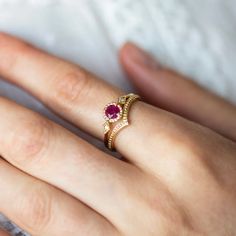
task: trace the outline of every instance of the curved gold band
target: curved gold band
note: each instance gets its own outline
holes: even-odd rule
[[[120,117],[115,119],[110,119],[105,116],[106,121],[104,124],[104,143],[107,148],[113,151],[115,151],[114,143],[117,135],[122,129],[129,125],[129,119],[128,121],[129,114],[132,104],[136,101],[140,100],[140,96],[136,95],[137,94],[130,93],[130,94],[119,97],[117,103],[108,104],[105,109],[109,106],[113,106],[113,110],[117,108],[117,112],[119,111],[118,108],[122,109],[121,110],[120,113]],[[116,122],[113,126],[112,122],[113,123]]]

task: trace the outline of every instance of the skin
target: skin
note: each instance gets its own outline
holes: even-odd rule
[[[0,236],[9,236],[9,234],[7,232],[0,230]]]
[[[2,158],[0,162],[0,210],[13,221],[33,235],[48,236],[76,235],[97,236],[112,235],[116,236],[151,235],[177,236],[196,235],[232,236],[236,234],[236,110],[235,106],[207,91],[183,76],[161,66],[149,55],[133,44],[127,42],[120,52],[120,61],[131,80],[147,103],[139,101],[133,105],[130,115],[131,125],[118,134],[115,144],[118,152],[124,157],[124,161],[113,158],[59,125],[32,111],[4,98],[0,98],[0,151]],[[76,126],[99,139],[103,139],[103,121],[102,110],[105,105],[125,93],[98,78],[81,67],[52,56],[14,37],[0,33],[0,74],[5,79],[28,91],[59,115],[71,122]]]

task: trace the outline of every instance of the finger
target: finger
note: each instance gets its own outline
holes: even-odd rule
[[[72,197],[59,190],[24,173],[2,160],[0,160],[0,211],[19,226],[34,235],[52,236],[75,235],[104,235],[109,231],[108,235],[116,235],[116,230],[101,216]]]
[[[78,126],[96,137],[103,139],[103,109],[106,104],[117,99],[123,92],[102,81],[79,67],[49,55],[28,45],[21,41],[9,36],[1,34],[0,39],[0,72],[4,77],[28,90],[40,99],[55,111]],[[179,138],[179,128],[183,122],[176,116],[165,111],[141,102],[136,102],[132,107],[129,117],[130,125],[121,131],[118,135],[115,141],[115,147],[123,156],[133,163],[141,168],[154,169],[157,159],[154,154],[162,156],[161,150],[164,151],[165,147],[173,146],[170,152],[174,153],[178,147],[175,142],[173,137]],[[185,141],[182,134],[182,141]]]
[[[116,224],[118,219],[123,220],[124,216],[123,200],[126,196],[130,177],[136,173],[138,177],[139,170],[129,164],[113,158],[94,147],[63,128],[47,120],[35,113],[31,111],[5,99],[0,98],[0,132],[5,135],[0,138],[0,150],[1,156],[9,162],[20,169],[61,189],[77,198]]]
[[[144,51],[131,43],[127,43],[121,50],[120,58],[124,68],[133,83],[143,97],[150,103],[170,111],[181,115],[189,119],[215,130],[220,133],[232,139],[236,140],[236,124],[235,120],[236,116],[236,107],[223,99],[206,90],[187,78],[170,70],[163,68],[149,55]]]
[[[11,235],[6,232],[0,229],[0,236],[9,236]]]
[[[73,64],[47,54],[18,39],[5,34],[0,34],[0,74],[10,81],[26,89],[41,100],[56,112],[80,127],[85,130],[98,137],[103,138],[103,132],[102,128],[103,120],[102,112],[105,105],[113,99],[117,99],[117,96],[121,95],[121,91],[96,78],[88,72],[81,68]]]
[[[53,110],[67,119],[71,121],[82,129],[103,140],[103,109],[106,104],[117,99],[123,92],[100,80],[81,68],[57,58],[49,55],[39,50],[34,48],[19,40],[8,35],[0,34],[0,73],[10,81],[26,89],[39,98]],[[136,146],[142,147],[143,143],[149,143],[150,137],[150,132],[153,128],[153,125],[147,125],[156,119],[156,112],[154,108],[140,102],[138,102],[133,105],[130,117],[131,125],[120,132],[116,139],[116,148],[122,155],[131,160],[141,162],[147,160]],[[126,147],[129,142],[129,148]]]

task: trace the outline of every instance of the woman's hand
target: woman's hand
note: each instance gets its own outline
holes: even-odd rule
[[[4,98],[0,98],[0,153],[3,158],[0,162],[0,210],[17,224],[34,235],[52,236],[69,235],[123,235],[127,236],[164,235],[202,235],[227,236],[236,234],[236,111],[235,107],[180,76],[159,66],[152,58],[131,44],[127,44],[122,50],[120,56],[125,69],[140,92],[146,100],[162,109],[140,102],[133,104],[130,116],[131,125],[118,134],[115,146],[127,161],[115,159],[53,122]],[[22,87],[37,97],[55,112],[90,134],[103,140],[103,108],[108,102],[116,100],[123,92],[100,80],[88,72],[77,66],[49,55],[15,38],[1,33],[0,38],[0,73],[5,79]]]

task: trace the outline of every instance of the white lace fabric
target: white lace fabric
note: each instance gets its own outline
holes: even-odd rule
[[[236,103],[236,81],[235,76],[236,46],[235,42],[236,34],[236,3],[232,0],[164,0],[102,0],[0,0],[0,30],[14,34],[26,39],[42,48],[62,57],[78,63],[108,81],[127,90],[132,90],[118,62],[117,51],[124,42],[128,40],[137,43],[155,56],[160,62],[173,68],[187,75],[210,89]],[[43,105],[27,94],[15,87],[0,80],[0,95],[8,97],[26,106],[51,116]],[[16,228],[1,215],[1,224],[15,235],[20,235],[20,229]]]

